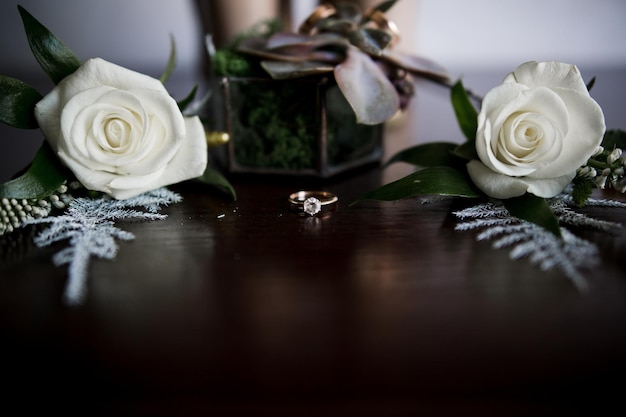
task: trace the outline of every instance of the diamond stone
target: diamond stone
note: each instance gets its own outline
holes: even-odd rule
[[[312,216],[320,212],[321,210],[321,204],[320,200],[314,197],[308,197],[303,203],[303,212]]]

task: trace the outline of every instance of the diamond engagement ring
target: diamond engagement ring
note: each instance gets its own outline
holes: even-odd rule
[[[289,203],[291,209],[312,216],[323,211],[334,211],[338,198],[335,194],[324,191],[298,191],[290,195],[288,199]]]

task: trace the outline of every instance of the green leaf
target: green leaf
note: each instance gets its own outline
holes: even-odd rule
[[[460,158],[467,160],[479,159],[476,149],[474,141],[469,141],[457,146],[453,151],[453,154]]]
[[[503,203],[507,210],[514,216],[542,227],[561,238],[561,233],[558,221],[552,210],[544,198],[538,197],[532,194],[527,193],[521,196],[503,200]]]
[[[457,144],[444,142],[433,142],[412,147],[399,152],[387,161],[386,165],[397,162],[403,162],[423,167],[444,166],[448,166],[455,167],[459,165],[459,158],[451,153],[457,148]]]
[[[211,185],[216,187],[227,193],[231,196],[233,200],[237,200],[236,192],[228,180],[218,171],[207,165],[205,171],[202,176],[197,178],[197,180],[205,184]]]
[[[607,150],[611,150],[614,148],[619,148],[626,151],[626,131],[617,129],[613,130],[608,130],[605,134],[602,142],[602,146]]]
[[[173,36],[174,35],[170,35],[170,52],[167,64],[165,69],[163,73],[159,79],[161,83],[165,84],[173,72],[176,66],[176,62],[177,56],[175,40]]]
[[[474,189],[473,185],[465,175],[459,171],[450,167],[440,166],[436,166],[423,169],[391,183],[382,186],[367,193],[350,205],[356,204],[364,200],[371,200],[394,201],[424,195],[434,195],[464,197],[480,197],[481,195]]]
[[[41,67],[55,84],[58,84],[62,79],[76,71],[81,65],[80,61],[71,50],[67,47],[53,34],[27,11],[22,7],[18,5],[18,9],[21,15],[29,44],[34,55]]]
[[[595,76],[585,85],[589,93],[593,87],[594,86],[596,81],[596,77]]]
[[[188,95],[183,99],[177,103],[179,108],[181,112],[184,112],[185,110],[194,99],[197,93],[198,87],[198,85],[195,85]]]
[[[470,143],[474,144],[476,137],[478,119],[478,114],[475,108],[471,102],[461,80],[459,80],[451,89],[451,99],[456,118],[463,133]]]
[[[212,96],[213,92],[210,90],[205,93],[204,96],[193,102],[193,106],[191,101],[187,103],[188,100],[194,100],[197,93],[197,84],[188,95],[184,100],[177,104],[180,106],[182,105],[181,111],[185,117],[202,116],[206,109],[206,107],[210,100]]]
[[[39,127],[34,116],[34,106],[42,99],[42,95],[31,86],[19,80],[6,76],[0,75],[0,121],[10,126],[25,129],[34,129]]]
[[[575,204],[579,207],[584,206],[587,201],[590,197],[594,188],[594,183],[591,179],[584,177],[576,176],[572,182],[573,186],[572,193],[572,198]]]
[[[68,178],[69,174],[67,170],[63,167],[52,149],[45,141],[36,154],[32,163],[28,170],[21,176],[10,181],[0,185],[0,198],[10,198],[23,199],[44,198],[54,193],[64,181]]]

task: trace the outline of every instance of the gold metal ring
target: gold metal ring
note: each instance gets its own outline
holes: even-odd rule
[[[327,3],[325,3],[318,6],[309,16],[299,27],[298,31],[302,34],[312,34],[314,28],[317,21],[323,19],[327,18],[335,14],[336,10],[334,6]]]
[[[299,191],[289,195],[288,201],[291,209],[312,216],[323,211],[326,212],[335,210],[338,198],[335,194],[325,191]]]

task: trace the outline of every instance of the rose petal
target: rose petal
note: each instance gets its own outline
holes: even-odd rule
[[[135,148],[139,146],[145,121],[147,117],[141,103],[137,97],[126,92],[106,86],[102,86],[81,92],[68,101],[61,114],[61,132],[58,147],[84,165],[89,165],[96,169],[116,171],[113,167],[119,166],[119,160],[124,157],[116,152],[108,152],[111,146],[106,144],[107,139],[102,137],[102,126],[114,116],[132,126],[132,131],[140,136],[129,145],[130,151],[125,154],[136,154]],[[138,116],[142,120],[137,120]]]
[[[560,154],[563,144],[563,134],[553,121],[541,113],[531,112],[517,112],[509,117],[502,127],[498,141],[498,157],[515,166],[522,166],[537,169],[552,163]]]
[[[124,90],[137,89],[149,89],[168,93],[163,85],[159,80],[118,65],[111,63],[100,58],[94,58],[88,60],[77,70],[69,77],[61,81],[59,91],[62,91],[62,103],[66,102],[80,92],[96,87],[104,85]]]
[[[540,62],[530,61],[519,66],[510,74],[505,77],[504,82],[509,83],[514,82],[522,84],[532,88],[537,87],[564,88],[574,90],[588,95],[587,89],[578,68],[574,65],[557,62]]]
[[[167,94],[151,90],[130,90],[129,92],[141,98],[142,105],[146,110],[148,118],[147,125],[148,131],[143,132],[145,136],[141,143],[143,149],[138,149],[136,158],[129,154],[119,159],[120,163],[128,167],[128,173],[141,175],[157,169],[169,162],[178,151],[185,136],[185,121],[174,99]]]
[[[531,193],[539,197],[550,198],[555,196],[562,192],[564,188],[568,185],[576,174],[566,175],[554,178],[540,179],[525,177],[514,177],[494,172],[478,160],[472,160],[467,165],[468,172],[472,180],[477,187],[486,194],[491,197],[500,199],[504,199],[521,196],[527,192]]]
[[[562,192],[574,178],[576,174],[574,170],[572,173],[556,177],[548,178],[540,178],[524,177],[524,181],[528,184],[528,192],[539,197],[548,198],[554,197]]]
[[[476,140],[476,149],[481,162],[473,161],[468,165],[468,170],[476,185],[489,195],[498,198],[508,198],[519,194],[522,189],[541,197],[551,197],[561,192],[574,177],[576,169],[585,163],[600,143],[605,131],[604,116],[600,107],[589,95],[578,69],[574,65],[552,62],[529,62],[521,65],[504,79],[504,83],[490,91],[485,97],[478,121]]]
[[[200,117],[185,118],[186,134],[185,142],[164,170],[155,175],[142,177],[130,176],[114,176],[107,185],[110,194],[116,199],[124,199],[158,188],[201,176],[204,172],[207,164],[207,148],[204,128],[199,118]]]
[[[478,126],[476,138],[476,149],[481,161],[493,170],[507,175],[518,176],[528,175],[538,169],[552,162],[557,157],[560,144],[555,148],[550,147],[552,151],[543,155],[531,164],[511,163],[513,158],[503,157],[501,153],[506,153],[506,147],[502,146],[501,136],[507,134],[505,123],[513,116],[523,113],[535,113],[546,119],[545,132],[552,133],[553,137],[545,140],[553,141],[558,139],[560,142],[569,129],[569,117],[567,109],[561,98],[551,90],[546,88],[540,88],[530,89],[523,85],[510,83],[498,86],[487,93],[483,100],[481,111],[478,118]]]
[[[61,116],[61,132],[63,140],[60,146],[69,155],[85,166],[120,174],[145,175],[161,169],[178,150],[180,140],[184,135],[184,122],[175,102],[168,94],[153,90],[136,90],[124,91],[102,86],[81,92],[67,102]],[[130,137],[125,152],[113,151],[107,139],[104,124],[115,119],[127,125]]]
[[[567,175],[577,168],[585,164],[602,141],[606,128],[603,112],[598,103],[586,94],[571,90],[555,88],[554,91],[561,97],[567,108],[570,116],[570,127],[564,141],[562,152],[554,162],[536,171],[530,176],[541,178]]]
[[[99,59],[88,61],[74,73],[62,81],[36,105],[35,115],[46,138],[61,159],[73,172],[77,178],[86,188],[107,193],[116,198],[123,199],[163,186],[201,176],[207,164],[207,147],[203,126],[198,117],[185,119],[174,100],[158,80]]]
[[[82,92],[87,90],[104,88],[100,93],[110,90],[114,88],[125,90],[141,88],[163,92],[167,95],[167,91],[159,80],[114,64],[98,58],[89,59],[71,75],[63,80],[35,106],[35,116],[42,131],[53,148],[58,147],[61,137],[61,111],[69,101]]]
[[[507,176],[496,172],[477,160],[472,160],[467,165],[467,169],[470,176],[475,185],[482,191],[490,197],[502,199],[520,196],[526,192],[528,187],[526,183],[520,180],[516,177]]]

